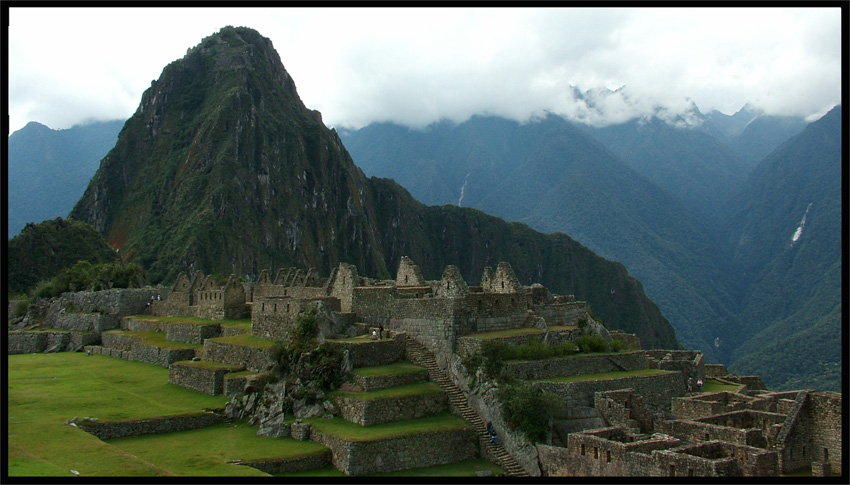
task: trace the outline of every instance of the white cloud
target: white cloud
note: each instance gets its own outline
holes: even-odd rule
[[[449,8],[320,8],[14,8],[10,9],[9,46],[9,112],[12,131],[33,120],[61,129],[84,120],[126,118],[137,108],[142,93],[165,67],[224,25],[248,26],[271,38],[307,107],[321,110],[327,125],[358,127],[373,121],[390,120],[421,127],[442,117],[461,121],[475,113],[490,113],[522,120],[550,111],[595,122],[623,121],[661,107],[672,113],[688,108],[692,99],[704,112],[715,108],[730,114],[749,102],[773,114],[819,115],[840,101],[841,80],[840,9],[740,8],[560,8]],[[626,85],[625,89],[598,101],[594,112],[573,98],[574,87],[581,91],[613,90]]]

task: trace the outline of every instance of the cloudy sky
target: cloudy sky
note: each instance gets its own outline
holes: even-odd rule
[[[837,8],[560,8],[476,8],[472,9],[364,8],[84,8],[10,8],[7,106],[12,133],[34,120],[58,130],[93,119],[126,119],[137,109],[142,93],[167,65],[225,25],[252,27],[272,41],[307,107],[320,110],[327,126],[358,128],[374,121],[392,121],[419,127],[442,118],[462,121],[477,112],[525,120],[549,111],[595,124],[617,122],[656,111],[675,115],[694,102],[704,112],[716,109],[730,115],[749,102],[769,113],[817,117],[841,101],[841,11]],[[594,100],[591,107],[576,98],[577,91]]]

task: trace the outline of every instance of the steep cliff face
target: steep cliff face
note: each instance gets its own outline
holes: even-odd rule
[[[168,65],[144,94],[138,110],[127,122],[115,148],[109,153],[71,216],[90,221],[124,257],[143,263],[153,279],[172,278],[181,266],[243,275],[259,273],[259,269],[291,264],[328,270],[337,260],[348,260],[370,274],[387,275],[368,209],[361,200],[366,184],[363,174],[356,168],[335,133],[325,128],[318,113],[305,108],[270,41],[252,30],[227,27],[187,52],[185,57]]]
[[[270,41],[251,29],[226,27],[188,51],[185,57],[168,65],[147,90],[136,113],[127,122],[114,149],[107,155],[71,217],[91,222],[126,261],[142,263],[152,282],[171,281],[178,272],[190,269],[255,278],[261,270],[291,266],[314,267],[325,275],[341,261],[356,265],[360,274],[381,279],[393,276],[401,256],[409,255],[432,280],[439,277],[445,264],[457,264],[469,283],[477,283],[485,266],[509,260],[524,283],[541,282],[556,292],[571,293],[590,302],[595,314],[613,327],[639,333],[647,347],[678,347],[672,327],[621,265],[604,260],[564,235],[547,236],[474,210],[450,206],[425,207],[391,180],[367,179],[351,158],[334,131],[324,127],[319,113],[305,108]]]

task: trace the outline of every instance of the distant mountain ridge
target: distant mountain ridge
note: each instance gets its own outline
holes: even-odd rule
[[[392,177],[426,203],[451,203],[473,206],[505,218],[525,222],[544,232],[564,231],[604,256],[624,262],[675,325],[679,338],[687,347],[702,350],[710,360],[733,365],[754,350],[746,341],[755,335],[739,330],[766,321],[756,312],[744,310],[758,307],[759,296],[751,303],[744,302],[753,281],[739,270],[748,267],[728,246],[727,239],[741,221],[730,221],[729,214],[752,202],[733,197],[764,192],[773,182],[747,182],[749,173],[762,170],[739,157],[729,145],[710,134],[711,117],[707,115],[701,124],[673,126],[656,119],[636,121],[603,128],[577,126],[553,115],[546,119],[522,124],[494,117],[474,117],[462,124],[439,122],[419,131],[385,123],[374,124],[355,131],[341,130],[342,139],[365,172]],[[727,126],[724,138],[731,143],[747,135],[759,139],[756,127],[786,124],[792,133],[800,122],[766,115],[748,108],[729,118],[738,126]],[[773,153],[781,152],[789,144],[799,143],[798,156],[818,149],[798,135]],[[822,302],[841,295],[840,284],[817,294]],[[801,385],[782,378],[770,381],[772,385],[788,388]],[[822,144],[832,157],[840,156],[840,145]],[[809,315],[835,315],[828,303]],[[762,148],[780,143],[778,136],[761,138]],[[820,383],[834,390],[840,381],[833,375]],[[834,173],[815,184],[836,183],[841,177]],[[782,207],[778,200],[772,200],[773,207]],[[819,121],[826,124],[834,114]],[[755,253],[768,254],[754,246]]]
[[[455,264],[470,284],[477,284],[485,266],[508,260],[523,283],[540,282],[556,292],[571,294],[590,303],[593,313],[613,327],[637,333],[647,347],[680,348],[671,326],[621,264],[602,259],[564,234],[544,235],[521,224],[508,223],[473,209],[448,206],[425,207],[392,180],[368,178],[357,168],[336,133],[322,125],[320,113],[305,108],[270,41],[252,29],[225,27],[188,51],[185,57],[166,66],[161,75],[144,94],[140,104],[71,213],[72,218],[91,222],[125,260],[143,264],[152,282],[171,281],[181,271],[193,270],[255,278],[263,268],[312,267],[325,274],[342,261],[356,265],[361,275],[384,278],[394,273],[402,256],[409,256],[422,268],[425,278],[438,278],[446,264]]]
[[[8,208],[7,221],[8,239],[18,234],[28,222],[36,223],[57,217],[66,217],[73,206],[80,198],[103,156],[114,145],[124,121],[93,122],[61,130],[54,130],[35,122],[30,122],[23,128],[11,134],[8,139]]]

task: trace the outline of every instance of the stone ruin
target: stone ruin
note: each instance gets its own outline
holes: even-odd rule
[[[455,266],[446,266],[439,280],[426,280],[417,264],[403,256],[395,280],[376,280],[360,276],[355,266],[343,262],[324,279],[313,269],[280,269],[273,279],[265,269],[253,285],[230,276],[222,287],[211,275],[180,275],[171,289],[109,290],[109,296],[66,294],[61,298],[74,309],[92,301],[122,302],[107,311],[89,304],[96,317],[53,307],[50,324],[56,328],[85,326],[90,334],[84,343],[58,350],[77,350],[105,330],[117,327],[122,316],[148,312],[163,316],[188,315],[211,320],[250,318],[252,336],[274,340],[289,339],[301,311],[315,310],[319,320],[320,340],[351,337],[382,325],[389,335],[410,337],[432,354],[438,366],[464,394],[469,406],[485,421],[492,421],[501,431],[503,445],[531,476],[775,476],[810,468],[815,476],[842,474],[842,394],[810,391],[768,392],[758,376],[731,376],[723,366],[706,364],[698,351],[641,350],[637,336],[610,330],[591,319],[586,302],[577,301],[570,295],[554,295],[541,285],[522,286],[508,263],[485,268],[479,285],[469,285]],[[549,343],[573,340],[582,333],[595,333],[610,341],[615,338],[636,349],[627,353],[538,362],[517,362],[506,365],[506,371],[517,378],[530,380],[562,375],[658,368],[664,375],[572,384],[534,383],[537,388],[561,396],[564,406],[557,411],[547,443],[530,443],[508,428],[502,417],[492,383],[474,381],[461,362],[481,344],[472,335],[518,328],[537,328],[540,334],[504,340],[513,346],[537,338]],[[267,368],[268,360],[261,353],[239,354],[202,335],[191,337],[205,344],[206,358],[259,372]],[[405,339],[389,339],[361,355],[350,356],[363,366],[405,357]],[[710,378],[741,386],[737,392],[696,393],[686,387],[689,380]],[[228,380],[219,375],[215,384],[201,384],[200,392],[240,394],[239,379]],[[44,351],[44,341],[30,349],[32,335],[10,333],[9,352]],[[158,362],[194,382],[203,380],[191,366],[177,367],[162,357]],[[281,415],[260,425],[283,427]],[[118,356],[130,354],[129,344]]]

